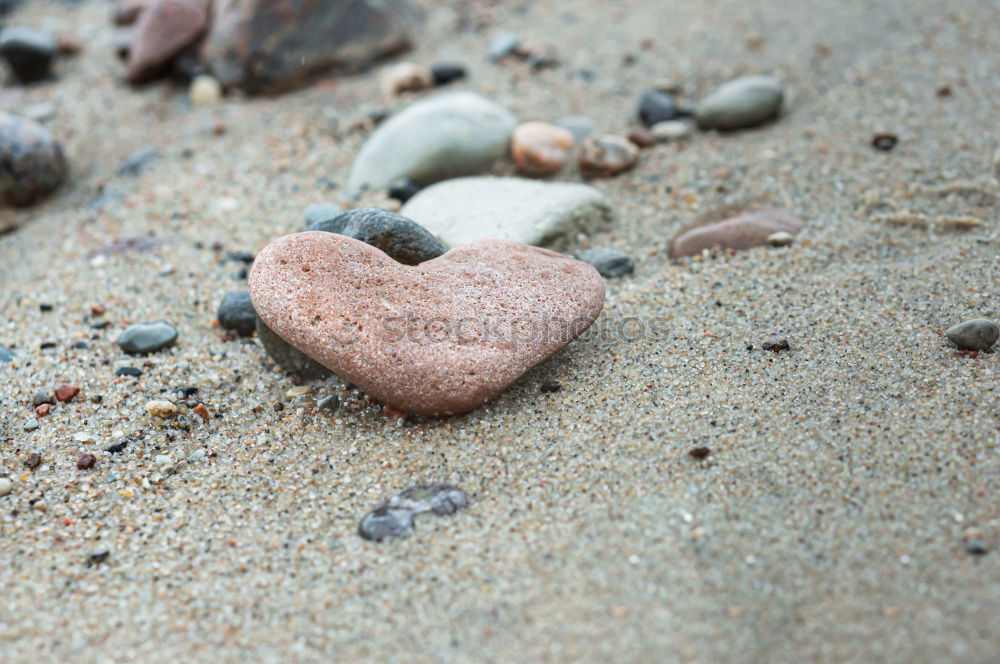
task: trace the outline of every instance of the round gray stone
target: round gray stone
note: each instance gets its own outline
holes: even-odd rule
[[[151,353],[173,345],[178,337],[178,331],[170,324],[163,320],[152,322],[134,324],[125,329],[116,342],[125,353],[134,355]]]
[[[348,191],[355,192],[365,187],[374,190],[384,189],[395,179],[406,176],[422,186],[445,179],[483,172],[507,154],[511,135],[517,124],[516,118],[504,107],[475,93],[460,91],[439,94],[414,103],[382,124],[365,142],[351,168],[347,183]]]
[[[33,204],[59,187],[66,178],[68,170],[67,164],[61,148],[46,128],[31,120],[0,111],[0,199],[7,204],[20,207]]]
[[[699,103],[695,111],[695,116],[699,126],[704,129],[730,130],[756,126],[772,120],[778,116],[784,99],[784,89],[778,80],[769,76],[748,76],[735,79],[724,84]]]
[[[447,251],[446,247],[432,234],[409,218],[380,208],[366,207],[344,212],[334,217],[311,226],[306,230],[336,233],[356,239],[379,249],[398,262],[407,265],[415,265],[438,257]]]
[[[218,309],[216,318],[221,326],[225,329],[234,331],[243,336],[250,336],[254,333],[257,316],[248,291],[238,290],[228,292],[224,297]]]
[[[981,351],[989,350],[1000,336],[1000,328],[994,321],[984,318],[978,318],[958,324],[948,329],[945,334],[948,339],[963,349]]]
[[[580,251],[577,255],[578,259],[591,265],[604,277],[609,278],[621,277],[632,273],[634,269],[634,261],[631,256],[615,249],[603,247],[593,247]]]

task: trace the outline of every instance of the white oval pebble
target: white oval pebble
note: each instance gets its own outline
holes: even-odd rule
[[[189,96],[193,104],[200,106],[212,105],[218,103],[222,97],[222,90],[221,85],[217,79],[212,76],[203,74],[195,77],[192,81],[189,90]]]
[[[5,496],[11,493],[13,489],[13,485],[10,479],[6,478],[0,478],[0,496]]]

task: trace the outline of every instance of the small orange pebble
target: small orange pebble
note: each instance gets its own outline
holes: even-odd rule
[[[234,539],[230,539],[228,542],[229,546],[232,547],[236,547],[237,545],[237,541]]]
[[[63,518],[61,523],[65,526],[69,526],[73,524],[73,523],[72,519],[68,518]]]
[[[100,304],[96,304],[91,306],[90,310],[93,315],[103,315],[106,311],[105,307]]]
[[[49,414],[51,408],[50,404],[40,404],[35,410],[37,415],[41,416],[45,416]]]
[[[211,415],[207,408],[203,403],[200,403],[192,409],[194,413],[206,420],[210,420]]]

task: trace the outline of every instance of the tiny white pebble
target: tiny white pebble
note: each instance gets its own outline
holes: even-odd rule
[[[0,478],[0,496],[5,496],[11,493],[13,489],[13,485],[10,479],[6,478]]]
[[[218,80],[212,76],[208,75],[198,75],[192,81],[189,90],[189,96],[193,104],[200,106],[212,105],[218,103],[222,97],[222,89]]]

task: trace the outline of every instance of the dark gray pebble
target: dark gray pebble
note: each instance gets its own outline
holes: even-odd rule
[[[54,400],[51,395],[43,392],[37,392],[33,395],[32,404],[35,407],[45,404],[53,404]]]
[[[634,259],[626,253],[611,248],[599,247],[594,247],[578,252],[578,259],[591,265],[604,277],[609,278],[621,277],[632,273],[634,269]]]
[[[641,95],[637,111],[638,118],[644,126],[649,127],[657,123],[675,119],[678,115],[676,106],[672,96],[656,90],[647,90]]]
[[[431,72],[435,85],[445,85],[452,82],[466,77],[466,69],[462,64],[445,62],[436,64],[432,66]]]
[[[67,177],[68,167],[61,148],[46,128],[31,120],[0,111],[0,198],[6,204],[18,207],[31,205],[56,190]]]
[[[978,539],[970,539],[964,543],[967,553],[974,555],[985,555],[989,550],[985,541]]]
[[[50,77],[53,63],[57,50],[57,40],[52,34],[33,29],[19,26],[12,26],[4,29],[0,35],[0,54],[7,62],[16,79],[22,83],[33,83]]]
[[[395,179],[388,185],[388,193],[389,197],[404,203],[421,191],[421,187],[415,181],[406,176]]]
[[[412,487],[386,501],[364,517],[359,525],[359,535],[364,539],[376,541],[406,536],[413,530],[415,519],[418,515],[429,512],[439,515],[451,515],[469,506],[469,499],[466,493],[455,486],[444,484],[432,484]]]
[[[136,367],[127,366],[116,369],[115,374],[117,376],[121,376],[138,377],[142,375],[142,370]]]
[[[226,293],[217,311],[217,319],[220,325],[225,329],[234,331],[243,336],[251,336],[255,331],[257,316],[248,291],[238,290]]]
[[[445,246],[433,235],[415,222],[401,215],[380,208],[364,207],[345,212],[330,220],[311,226],[308,230],[331,232],[354,238],[379,249],[395,260],[405,265],[415,265],[435,258],[447,252]]]
[[[178,330],[162,319],[154,322],[131,324],[119,337],[117,343],[126,354],[148,354],[173,345],[178,337]]]

